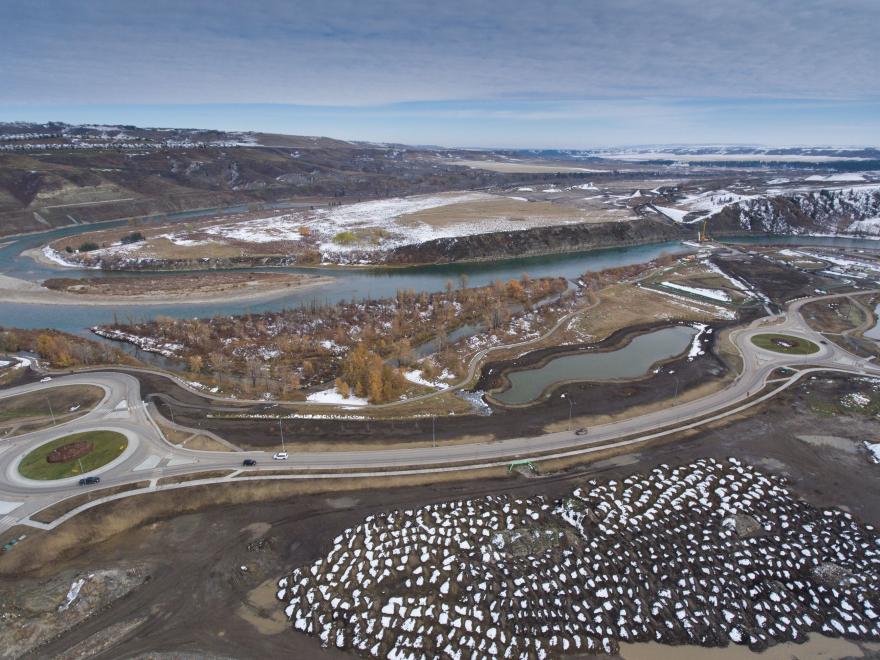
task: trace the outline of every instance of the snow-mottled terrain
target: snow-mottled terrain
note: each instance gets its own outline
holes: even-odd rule
[[[337,536],[327,555],[281,579],[277,594],[294,629],[319,637],[323,645],[352,650],[364,656],[396,658],[471,657],[549,658],[573,654],[617,654],[619,641],[722,646],[732,643],[760,650],[778,642],[802,642],[810,632],[861,640],[880,640],[880,541],[875,531],[839,509],[816,509],[788,491],[783,481],[735,460],[703,459],[682,467],[661,466],[646,474],[603,482],[591,481],[558,501],[500,495],[374,515]]]
[[[333,404],[337,405],[356,406],[364,406],[368,404],[367,400],[363,398],[355,396],[351,393],[348,397],[344,397],[335,387],[333,388],[313,393],[307,396],[307,400],[316,403]]]
[[[688,286],[673,282],[663,281],[662,286],[698,296],[722,302],[731,302],[731,298],[729,294],[722,290]]]

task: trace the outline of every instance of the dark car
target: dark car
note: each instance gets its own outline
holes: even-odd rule
[[[589,431],[588,428],[582,427],[583,428],[579,428],[575,431],[575,435],[580,436],[587,435]]]
[[[255,466],[256,464],[256,460],[252,459],[244,459],[242,463],[243,466]]]
[[[84,477],[79,480],[79,486],[94,485],[100,483],[100,477],[96,476],[91,476],[89,477]]]

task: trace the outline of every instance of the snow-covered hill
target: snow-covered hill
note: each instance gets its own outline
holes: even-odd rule
[[[873,185],[821,190],[740,200],[727,206],[709,220],[714,231],[743,231],[787,235],[818,234],[856,236],[880,236],[880,186]]]

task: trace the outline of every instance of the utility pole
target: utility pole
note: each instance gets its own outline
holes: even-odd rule
[[[679,381],[678,376],[673,377],[675,381],[674,400],[678,401],[677,400],[677,396],[679,387]]]
[[[170,404],[165,403],[167,404],[171,418],[172,424],[176,425],[176,423],[174,419],[173,409]]]
[[[436,443],[435,424],[435,416],[432,415],[432,447],[436,447]]]
[[[285,450],[285,445],[284,441],[283,428],[281,420],[279,418],[279,427],[281,439],[282,448],[282,452],[286,451]]]
[[[573,404],[573,399],[569,396],[564,393],[560,397],[567,400],[569,404],[570,410],[568,426],[568,430],[570,431],[572,430]]]
[[[80,469],[80,474],[82,474],[84,473],[84,469],[80,458],[78,461]]]
[[[46,398],[52,420],[53,425],[55,425],[56,421],[52,407],[49,397]]]

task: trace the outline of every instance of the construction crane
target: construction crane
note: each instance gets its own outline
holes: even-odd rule
[[[708,217],[702,221],[701,228],[699,234],[699,242],[705,242],[709,240],[708,231],[707,224],[708,226]]]

